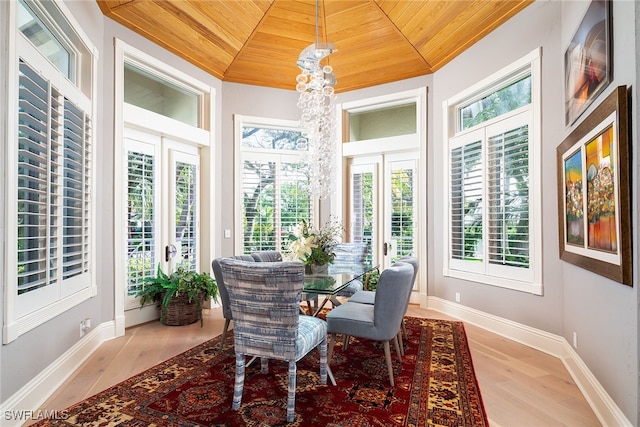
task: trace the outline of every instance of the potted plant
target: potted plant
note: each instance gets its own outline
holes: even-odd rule
[[[216,281],[207,273],[200,273],[186,269],[182,266],[178,266],[176,270],[168,275],[163,272],[159,263],[156,276],[142,279],[143,287],[136,295],[140,300],[141,307],[150,302],[159,302],[161,310],[160,320],[163,324],[172,325],[184,325],[193,323],[200,319],[201,326],[203,325],[202,314],[202,302],[211,298],[217,301],[218,291]]]
[[[306,221],[302,220],[298,226],[295,232],[289,235],[290,244],[289,249],[292,258],[301,260],[305,265],[309,273],[313,272],[317,267],[321,266],[326,270],[328,264],[332,263],[335,257],[334,248],[338,242],[342,234],[343,228],[341,223],[332,217],[326,224],[317,230],[309,227]]]

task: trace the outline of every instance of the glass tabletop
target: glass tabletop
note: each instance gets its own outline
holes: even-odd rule
[[[354,280],[361,279],[364,274],[372,269],[370,266],[361,264],[353,264],[349,265],[346,264],[342,265],[331,265],[327,273],[305,274],[303,292],[327,295],[334,295],[346,287]]]

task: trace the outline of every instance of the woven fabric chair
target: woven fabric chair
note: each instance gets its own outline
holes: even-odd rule
[[[256,262],[282,262],[283,258],[281,252],[277,251],[261,251],[250,254]],[[304,293],[300,296],[302,301],[306,301],[308,312],[310,314],[314,313],[317,308],[318,304],[318,294],[310,294]]]
[[[320,355],[320,382],[326,384],[327,374],[331,375],[327,362],[327,335],[326,322],[318,318],[299,314],[300,296],[303,288],[304,266],[301,262],[281,262],[277,263],[249,262],[224,258],[220,262],[225,283],[227,287],[234,324],[234,341],[236,357],[236,371],[232,409],[238,410],[242,399],[244,384],[245,356],[261,357],[262,373],[268,373],[268,359],[288,361],[288,379],[287,422],[294,422],[295,412],[296,362],[312,350],[318,347]]]
[[[216,281],[223,311],[223,317],[225,318],[225,322],[220,346],[220,350],[222,350],[224,345],[229,325],[232,318],[232,314],[229,302],[228,292],[224,281],[220,264],[221,258],[217,258],[212,261],[212,267]],[[230,256],[230,258],[252,262],[253,258],[249,255]]]
[[[338,273],[345,272],[350,273],[355,271],[359,271],[363,273],[367,270],[368,266],[367,261],[368,248],[366,243],[340,243],[335,245],[334,250],[335,257],[330,268],[331,273]],[[358,292],[363,290],[363,283],[359,280],[353,280],[347,287],[336,294],[337,296],[346,297],[350,297]],[[334,305],[340,305],[335,303],[333,298]]]
[[[390,352],[390,341],[394,342],[398,359],[402,361],[397,338],[405,311],[406,302],[413,286],[412,282],[414,269],[410,264],[398,262],[381,272],[376,292],[374,304],[362,304],[349,301],[331,310],[327,315],[327,330],[330,335],[329,352],[329,359],[331,359],[336,339],[336,334],[340,334],[383,342],[386,362],[391,386],[394,386],[393,369]]]

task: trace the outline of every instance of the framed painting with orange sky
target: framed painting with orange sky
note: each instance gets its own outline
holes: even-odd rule
[[[612,65],[611,8],[611,0],[592,0],[589,5],[565,52],[564,64],[565,80],[565,124],[570,125],[584,112],[593,101],[610,83],[612,76]]]
[[[627,285],[632,285],[630,210],[629,151],[627,92],[626,86],[619,86],[557,147],[560,255],[562,259]]]

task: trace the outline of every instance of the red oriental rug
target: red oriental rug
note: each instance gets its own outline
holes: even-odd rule
[[[489,426],[475,375],[463,323],[407,317],[408,338],[405,342],[405,354],[401,364],[392,350],[396,387],[390,387],[383,351],[379,343],[352,338],[347,351],[343,352],[340,341],[336,345],[330,365],[338,386],[319,384],[318,351],[313,351],[297,363],[296,416],[294,426]],[[246,371],[243,401],[239,411],[231,410],[235,365],[232,340],[228,339],[223,352],[219,351],[219,336],[79,403],[65,410],[65,419],[40,421],[39,426],[53,425],[192,426],[273,426],[286,424],[287,363],[271,360],[269,375],[260,374],[260,362],[254,362]]]

